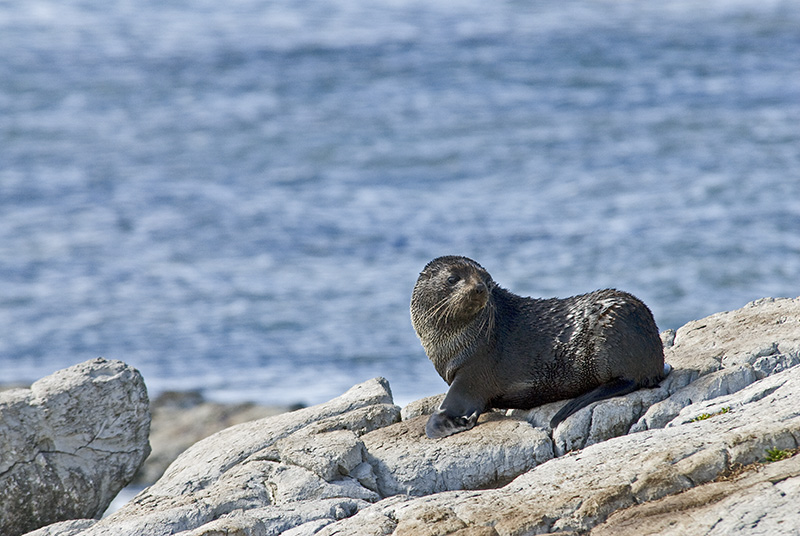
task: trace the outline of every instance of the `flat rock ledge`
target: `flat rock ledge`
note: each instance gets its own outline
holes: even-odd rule
[[[150,451],[148,441],[150,417],[146,387],[139,372],[124,363],[97,358],[57,372],[34,383],[30,389],[13,389],[0,393],[0,524],[0,535],[13,536],[62,520],[100,517],[117,494],[131,479]],[[88,526],[92,522],[84,521],[81,526]]]
[[[537,534],[703,534],[800,534],[800,456],[791,456],[800,446],[800,413],[797,402],[800,378],[800,299],[766,299],[694,322],[662,335],[672,372],[659,387],[590,405],[569,418],[553,431],[546,424],[563,402],[526,411],[490,412],[472,430],[434,441],[424,437],[424,422],[439,397],[416,401],[402,410],[393,404],[388,384],[383,378],[367,381],[325,404],[234,426],[192,445],[168,468],[162,478],[106,519],[71,521],[41,529],[31,534],[93,535],[312,535],[519,536]]]

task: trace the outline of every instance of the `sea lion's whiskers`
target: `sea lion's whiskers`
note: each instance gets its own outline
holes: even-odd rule
[[[491,342],[491,336],[494,326],[494,307],[490,299],[484,307],[484,318],[478,331],[478,335],[485,333],[486,338],[487,342]]]
[[[431,308],[425,314],[422,319],[426,323],[430,321],[439,319],[439,313],[445,308],[445,313],[450,301],[450,296],[446,296],[438,302]]]
[[[424,311],[419,318],[419,321],[427,323],[431,320],[435,319],[438,314],[439,310],[446,304],[448,300],[448,296],[446,296],[440,300],[430,307],[425,310]]]

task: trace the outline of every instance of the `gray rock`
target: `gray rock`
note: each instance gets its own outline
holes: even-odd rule
[[[362,463],[364,455],[364,445],[355,433],[349,430],[336,430],[320,433],[306,432],[293,434],[277,443],[280,459],[286,463],[296,465],[310,470],[326,481],[330,481],[339,477],[349,475],[351,470]]]
[[[230,427],[195,444],[180,455],[157,483],[143,491],[118,511],[85,530],[81,536],[118,534],[155,536],[180,533],[184,535],[239,534],[276,534],[305,524],[320,525],[319,519],[329,522],[350,516],[380,497],[347,473],[363,464],[364,451],[360,437],[374,429],[399,421],[400,408],[393,405],[388,383],[383,379],[375,379],[358,385],[327,403]]]
[[[800,352],[800,341],[797,337],[798,323],[798,299],[774,298],[765,298],[750,303],[738,310],[718,313],[702,319],[690,322],[676,331],[673,346],[665,349],[665,360],[676,368],[696,370],[700,376],[723,368],[747,363],[752,365],[760,356],[776,354],[791,354],[797,356]]]
[[[146,388],[139,372],[124,363],[97,358],[59,371],[36,382],[28,389],[16,389],[0,393],[0,501],[0,535],[18,535],[59,521],[100,516],[118,492],[129,482],[149,452],[148,436],[150,417]]]
[[[558,456],[562,456],[568,452],[580,449],[609,439],[627,434],[630,429],[653,404],[669,396],[668,390],[664,386],[652,389],[642,389],[625,396],[612,398],[589,406],[565,421],[553,431],[554,452]]]
[[[682,409],[691,404],[715,398],[738,391],[757,380],[757,375],[751,365],[741,365],[731,368],[723,369],[706,375],[678,390],[666,399],[652,405],[637,424],[632,427],[631,432],[640,431],[646,429],[663,427],[680,413]]]
[[[378,492],[384,497],[400,494],[427,495],[447,490],[495,487],[503,485],[524,472],[553,457],[552,443],[546,431],[531,426],[528,422],[506,417],[497,412],[482,415],[476,428],[439,440],[430,440],[425,437],[424,427],[428,416],[422,416],[371,432],[362,438],[367,452],[367,461],[372,467],[376,477]]]
[[[762,379],[767,376],[782,371],[800,364],[800,352],[792,352],[794,353],[774,354],[766,356],[762,356],[755,360],[752,365],[758,379]]]
[[[664,347],[667,348],[672,347],[674,344],[676,334],[676,330],[672,329],[668,329],[660,333],[661,340]]]
[[[591,536],[670,536],[697,535],[720,536],[754,534],[777,536],[795,536],[800,533],[800,513],[797,506],[797,499],[800,495],[800,455],[767,465],[759,465],[734,477],[700,485],[683,493],[672,495],[616,512],[603,523],[591,531]]]
[[[366,488],[356,479],[348,476],[341,476],[328,482],[307,469],[293,465],[283,464],[278,464],[260,473],[267,478],[269,497],[268,504],[283,505],[291,504],[298,501],[342,497],[347,497],[374,502],[380,499],[376,492]],[[226,484],[230,486],[233,482],[229,480]]]
[[[25,536],[74,536],[79,534],[96,523],[96,519],[78,519],[76,520],[69,520],[51,524],[29,533]]]
[[[409,420],[422,415],[430,415],[437,409],[446,396],[446,392],[441,394],[427,397],[414,401],[406,405],[401,411],[401,416],[402,420]]]
[[[771,384],[765,388],[755,383],[720,402],[734,408],[730,412],[701,421],[614,438],[539,465],[499,489],[445,492],[414,499],[408,498],[381,501],[360,511],[353,517],[336,522],[322,529],[320,535],[369,535],[390,533],[396,535],[452,534],[459,530],[491,528],[498,535],[535,534],[561,531],[583,533],[602,523],[615,511],[666,497],[712,481],[740,465],[746,465],[763,459],[767,448],[796,448],[800,439],[800,416],[796,408],[796,394],[800,388],[800,368],[796,367],[763,380]],[[800,524],[796,501],[776,501],[776,511],[793,516],[788,526]],[[800,481],[796,476],[774,489],[776,499],[783,491],[794,491]],[[750,515],[742,502],[742,520],[763,509],[749,507]],[[776,525],[780,519],[770,520]]]
[[[181,393],[166,392],[150,403],[152,416],[150,434],[151,453],[131,483],[142,487],[152,484],[160,478],[166,469],[182,452],[195,443],[219,431],[234,425],[283,413],[293,408],[286,407],[268,407],[251,404],[223,404],[204,400],[201,394],[196,392]]]
[[[207,522],[189,529],[170,528],[182,536],[259,535],[298,534],[314,534],[309,530],[313,527],[323,527],[337,520],[349,517],[368,504],[357,500],[345,498],[332,498],[313,501],[303,501],[281,506],[265,506],[244,510],[235,510],[222,514]],[[161,525],[170,523],[169,515],[163,515],[159,518],[154,516],[152,525],[144,527],[138,524],[117,522],[112,526],[97,526],[89,533],[116,536],[139,534],[162,534],[164,529]],[[101,532],[94,532],[99,528]]]

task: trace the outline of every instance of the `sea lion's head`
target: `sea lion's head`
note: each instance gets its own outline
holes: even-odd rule
[[[445,256],[436,258],[427,264],[419,276],[412,293],[411,308],[412,323],[423,344],[436,332],[443,334],[458,331],[475,320],[489,302],[494,283],[488,272],[478,263],[468,258],[459,256]]]
[[[494,327],[494,305],[492,293],[496,286],[490,275],[480,264],[466,257],[454,256],[443,256],[435,259],[428,263],[420,274],[413,290],[411,302],[411,321],[424,348],[440,376],[451,386],[466,357],[472,355],[482,345],[488,344],[491,340]],[[430,438],[440,438],[471,429],[475,424],[486,403],[478,389],[451,389],[443,402],[428,420],[425,434]]]

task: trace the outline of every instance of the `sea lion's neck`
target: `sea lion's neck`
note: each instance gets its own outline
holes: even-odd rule
[[[490,299],[486,305],[470,322],[458,327],[450,325],[443,329],[439,327],[427,331],[426,335],[421,338],[422,345],[440,375],[449,385],[453,381],[456,371],[472,356],[480,349],[492,345],[494,340],[494,321],[495,307]]]

